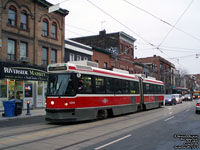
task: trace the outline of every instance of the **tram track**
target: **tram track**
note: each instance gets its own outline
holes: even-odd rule
[[[102,137],[111,135],[117,132],[129,130],[140,126],[143,125],[153,122],[164,117],[163,115],[156,116],[155,114],[157,114],[162,110],[164,111],[168,109],[160,108],[162,109],[156,109],[149,111],[140,112],[133,116],[132,117],[133,114],[128,115],[124,115],[120,117],[116,117],[111,119],[107,119],[103,120],[105,122],[100,121],[90,122],[89,127],[83,127],[84,124],[72,124],[72,127],[71,124],[67,126],[59,125],[53,127],[49,127],[44,129],[38,129],[38,131],[34,130],[25,132],[20,134],[21,135],[37,132],[51,131],[51,129],[56,130],[58,131],[59,129],[64,131],[64,130],[69,128],[71,127],[78,128],[78,131],[77,129],[73,131],[67,131],[50,136],[42,138],[38,138],[38,139],[25,142],[18,144],[8,146],[1,148],[2,150],[15,147],[21,146],[32,143],[35,143],[64,136],[75,134],[81,132],[86,132],[90,130],[97,129],[102,127],[115,125],[120,123],[125,122],[129,120],[132,120],[140,118],[143,117],[150,118],[143,121],[136,123],[132,123],[128,126],[117,129],[107,133],[98,135],[93,137],[84,139],[77,142],[71,143],[65,146],[61,146],[60,148],[54,149],[56,150],[60,150],[72,147],[76,145],[91,141],[99,138]],[[16,133],[15,135],[8,135],[3,137],[9,137],[14,138],[14,136],[17,135],[19,136],[20,135]],[[151,115],[155,116],[152,118],[148,116],[153,116]]]

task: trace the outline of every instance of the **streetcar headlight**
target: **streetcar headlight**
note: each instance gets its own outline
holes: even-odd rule
[[[67,106],[68,106],[67,100],[64,105]]]
[[[54,105],[56,103],[53,101],[51,101],[51,105]]]

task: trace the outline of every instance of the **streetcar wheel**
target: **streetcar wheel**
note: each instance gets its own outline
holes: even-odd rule
[[[105,119],[108,117],[108,111],[106,110],[99,110],[97,116],[97,118],[98,120]]]

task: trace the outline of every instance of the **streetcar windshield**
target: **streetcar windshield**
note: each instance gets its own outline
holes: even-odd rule
[[[47,95],[54,96],[70,96],[75,95],[74,77],[72,74],[71,74],[49,74],[48,87],[48,91]]]

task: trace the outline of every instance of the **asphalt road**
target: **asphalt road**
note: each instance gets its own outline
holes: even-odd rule
[[[173,106],[164,106],[163,108],[131,114],[98,121],[92,121],[70,124],[50,124],[44,121],[44,118],[40,117],[29,120],[24,119],[14,122],[5,122],[0,124],[0,149],[3,150],[55,150],[124,150],[157,150],[186,149],[186,146],[191,146],[196,149],[194,146],[198,146],[200,138],[200,115],[195,113],[195,102],[186,102]]]

